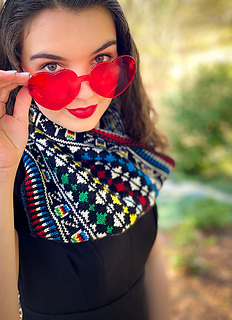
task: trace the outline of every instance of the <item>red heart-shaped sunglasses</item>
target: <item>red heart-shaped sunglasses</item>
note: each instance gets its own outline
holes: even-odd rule
[[[54,73],[44,72],[40,72],[33,75],[28,82],[28,86],[30,94],[35,101],[42,106],[48,109],[55,110],[60,110],[72,102],[78,94],[80,90],[82,82],[87,81],[94,92],[103,97],[110,98],[114,98],[118,96],[127,89],[134,77],[136,70],[136,62],[130,55],[124,55],[118,57],[111,62],[103,62],[99,63],[93,67],[89,75],[78,76],[76,73],[71,70],[65,69]]]

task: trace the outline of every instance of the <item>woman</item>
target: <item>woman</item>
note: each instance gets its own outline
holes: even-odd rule
[[[165,147],[165,141],[157,132],[151,119],[152,109],[141,82],[139,70],[139,57],[122,10],[117,1],[10,0],[5,3],[1,16],[1,58],[0,89],[1,118],[0,159],[0,197],[4,207],[0,226],[1,242],[0,251],[1,281],[0,285],[2,318],[7,319],[17,319],[17,281],[19,269],[19,290],[24,319],[36,320],[49,319],[69,320],[106,319],[165,319],[167,312],[164,302],[164,285],[161,280],[164,276],[157,247],[154,243],[157,229],[157,217],[155,199],[173,164],[172,159],[154,152]],[[28,112],[30,108],[29,140],[28,133]]]

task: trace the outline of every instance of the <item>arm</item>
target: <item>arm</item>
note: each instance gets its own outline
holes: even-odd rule
[[[14,230],[13,211],[13,182],[7,176],[5,181],[1,175],[0,186],[0,203],[2,204],[1,209],[0,236],[0,304],[1,316],[3,319],[10,320],[19,319],[19,312],[17,290],[17,264],[16,260],[17,250],[17,238]]]
[[[20,84],[22,85],[28,81],[29,76],[11,74],[0,71],[0,201],[1,205],[0,218],[0,311],[1,319],[8,320],[18,320],[19,316],[18,293],[17,289],[18,267],[18,246],[17,235],[14,226],[13,192],[15,176],[22,153],[25,147],[28,135],[28,111],[31,99],[27,88],[22,88],[19,93],[16,100],[13,117],[5,114],[5,103],[8,99],[9,93],[12,89]]]
[[[151,251],[145,267],[145,281],[147,298],[148,316],[148,320],[169,320],[169,304],[168,285],[165,270],[164,262],[160,246],[159,240],[159,236],[157,234],[157,238],[153,247]]]

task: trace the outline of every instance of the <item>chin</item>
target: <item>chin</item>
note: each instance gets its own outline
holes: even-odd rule
[[[95,128],[96,128],[100,127],[97,125],[99,125],[99,121],[93,123],[89,123],[83,124],[83,123],[83,119],[81,122],[82,122],[81,124],[70,125],[64,126],[66,129],[71,131],[79,133],[89,131]],[[61,124],[60,124],[61,126],[63,125]]]

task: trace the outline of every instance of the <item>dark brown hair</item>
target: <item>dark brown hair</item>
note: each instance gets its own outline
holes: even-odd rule
[[[139,54],[131,35],[127,21],[119,3],[115,0],[7,0],[4,5],[1,12],[0,27],[0,69],[5,70],[14,69],[20,71],[20,61],[23,39],[25,28],[29,26],[37,14],[43,10],[48,9],[64,8],[73,11],[80,11],[91,7],[100,6],[108,10],[111,14],[115,24],[117,36],[117,47],[119,55],[126,54],[133,56],[137,64],[137,69],[135,77],[128,89],[123,94],[116,98],[120,102],[122,119],[127,133],[130,137],[138,142],[148,144],[161,151],[167,146],[166,138],[158,132],[154,124],[156,120],[157,116],[147,95],[141,80]],[[19,89],[15,89],[11,94],[7,104],[7,112],[11,114],[13,108],[16,95]]]

